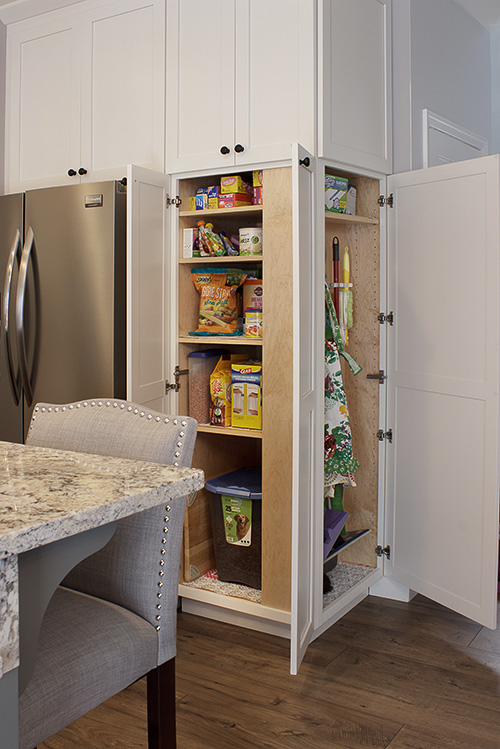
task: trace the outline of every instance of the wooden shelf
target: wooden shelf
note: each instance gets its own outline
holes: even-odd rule
[[[178,339],[178,343],[203,344],[236,345],[241,345],[262,346],[262,339],[248,338],[244,336],[236,336],[232,337],[228,336],[189,336],[180,335]]]
[[[184,217],[202,217],[218,215],[231,215],[253,213],[257,213],[262,214],[263,206],[261,205],[252,205],[248,206],[240,206],[232,208],[222,208],[201,210],[189,211],[191,210],[179,211],[179,216]]]
[[[198,424],[198,432],[227,435],[239,437],[247,437],[259,439],[262,439],[262,431],[255,429],[246,429],[231,427],[214,426],[209,424]]]
[[[179,259],[179,264],[190,264],[200,265],[208,264],[206,265],[217,264],[228,264],[226,263],[237,264],[262,262],[262,255],[240,255],[236,256],[228,256],[206,257],[191,257],[185,258],[183,257]]]
[[[367,217],[355,215],[355,216],[325,211],[325,219],[332,220],[341,223],[360,224],[364,224],[379,225],[380,222],[378,218],[372,217]]]

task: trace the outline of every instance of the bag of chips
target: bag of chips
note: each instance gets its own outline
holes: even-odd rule
[[[198,326],[192,335],[242,335],[238,329],[238,317],[236,295],[237,288],[245,281],[247,274],[240,269],[216,268],[199,268],[191,270],[193,282],[200,295],[200,300]]]

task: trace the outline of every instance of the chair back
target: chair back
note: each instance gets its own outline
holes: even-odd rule
[[[180,553],[186,497],[121,520],[113,537],[103,549],[84,560],[72,570],[62,585],[125,607],[142,617],[157,628],[159,641],[158,665],[175,655],[176,616]],[[127,401],[112,399],[98,399],[61,405],[39,403],[35,407],[26,443],[30,445],[187,467],[191,464],[197,426],[195,419],[182,416],[169,416]]]

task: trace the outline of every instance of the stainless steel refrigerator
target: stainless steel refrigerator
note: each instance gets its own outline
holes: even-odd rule
[[[95,397],[126,397],[126,189],[121,182],[102,182],[28,191],[22,194],[0,196],[0,440],[20,442],[25,438],[34,405],[41,401],[61,403]]]

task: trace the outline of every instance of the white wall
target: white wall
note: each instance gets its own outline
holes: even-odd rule
[[[500,25],[491,29],[491,76],[492,98],[492,120],[490,153],[500,153]]]
[[[487,139],[491,140],[491,69],[489,32],[452,0],[393,0],[394,122],[394,172],[423,167],[422,138],[422,110],[426,108]]]

